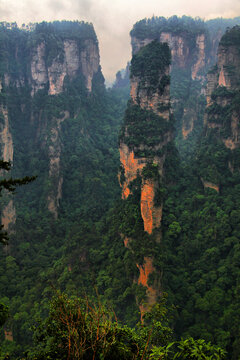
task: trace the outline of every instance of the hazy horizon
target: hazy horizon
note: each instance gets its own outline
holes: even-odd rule
[[[19,3],[14,0],[0,0],[0,21],[17,22],[20,27],[23,23],[59,20],[81,20],[93,23],[99,43],[102,71],[107,82],[113,81],[117,71],[125,67],[127,62],[131,57],[131,50],[129,33],[133,26],[138,20],[155,16],[162,16],[169,17],[173,15],[181,16],[184,15],[195,17],[199,17],[206,20],[219,17],[232,18],[240,15],[240,0],[212,0],[211,3],[203,0],[201,2],[192,0],[174,0],[162,3],[158,0],[115,0],[111,1],[107,0],[43,0],[39,2],[36,0],[22,0]]]

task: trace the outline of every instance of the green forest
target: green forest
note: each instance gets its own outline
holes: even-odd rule
[[[0,23],[0,149],[2,154],[0,187],[2,224],[9,215],[11,220],[7,227],[1,226],[0,243],[0,360],[89,359],[147,359],[240,359],[240,162],[239,158],[240,84],[240,26],[240,18],[208,20],[173,16],[169,18],[157,17],[141,20],[132,27],[131,36],[140,40],[154,40],[134,54],[130,66],[129,81],[138,80],[139,90],[136,102],[129,98],[130,82],[124,81],[122,85],[106,89],[100,64],[91,63],[91,51],[98,51],[98,41],[92,24],[82,22],[56,21],[36,24],[28,30]],[[162,208],[161,224],[149,234],[145,229],[141,211],[142,189],[146,182],[155,183],[153,206]],[[120,160],[119,151],[121,144],[127,146],[139,163],[147,163],[128,184],[130,195],[124,200],[121,187],[129,178]],[[167,43],[158,43],[161,32],[168,32],[173,36],[182,36],[188,49],[187,63],[183,66],[173,57]],[[205,61],[196,77],[192,76],[199,56],[196,38],[204,33]],[[161,284],[157,301],[142,315],[140,306],[148,301],[147,289]],[[137,280],[146,257],[151,258],[154,271],[150,274],[145,287]],[[169,118],[163,117],[152,108],[143,108],[140,99],[142,90],[146,96],[146,103],[158,95],[158,112],[169,112]],[[216,43],[231,53],[230,60],[221,68],[218,61]],[[169,92],[170,106],[161,104],[161,98]],[[78,59],[69,64],[67,50]],[[225,85],[217,84],[223,72]],[[209,77],[215,84],[210,94]],[[6,159],[6,153],[11,155],[11,143],[14,157]],[[129,239],[129,247],[124,245],[125,238]],[[64,81],[58,80],[64,71]],[[165,71],[171,66],[170,76]],[[36,76],[37,71],[44,75]]]

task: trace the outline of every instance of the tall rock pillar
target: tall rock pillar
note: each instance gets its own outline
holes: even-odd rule
[[[173,121],[170,110],[170,79],[169,72],[171,55],[168,45],[154,41],[139,50],[132,58],[130,75],[131,83],[131,98],[128,104],[120,137],[120,151],[121,171],[119,177],[122,188],[122,198],[125,203],[125,213],[131,223],[123,229],[124,244],[134,253],[139,273],[137,283],[146,290],[146,297],[138,303],[142,315],[152,305],[156,302],[160,292],[160,277],[155,268],[152,246],[161,239],[161,224],[163,203],[162,198],[162,184],[164,180],[165,172],[164,166],[173,138]]]

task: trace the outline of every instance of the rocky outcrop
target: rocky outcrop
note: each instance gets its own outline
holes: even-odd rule
[[[48,151],[49,151],[49,177],[53,185],[52,189],[49,194],[47,199],[48,205],[48,210],[53,214],[56,220],[58,214],[58,210],[59,202],[62,196],[62,187],[63,179],[60,173],[61,146],[60,135],[61,128],[61,124],[65,119],[69,117],[69,114],[66,110],[60,119],[55,119],[55,126],[51,130],[50,139],[50,143]]]
[[[17,31],[20,41],[9,41],[12,35],[10,29],[6,35],[5,28],[0,29],[6,36],[6,41],[3,41],[4,55],[1,59],[0,90],[1,94],[0,101],[0,143],[3,160],[18,164],[23,152],[27,152],[24,162],[31,153],[39,152],[44,154],[41,159],[49,163],[48,174],[49,192],[45,195],[49,211],[57,218],[59,202],[62,196],[62,189],[63,179],[60,166],[62,149],[61,136],[61,123],[68,117],[75,116],[73,106],[66,101],[55,96],[67,91],[66,99],[71,97],[69,89],[71,86],[81,90],[84,97],[92,91],[94,76],[100,71],[98,42],[92,25],[81,22],[70,22],[64,21],[62,25],[60,22],[38,24],[27,31],[18,29]],[[15,212],[12,200],[2,211],[2,221],[8,227],[15,219]],[[21,131],[27,134],[23,141],[18,141],[18,135]],[[103,77],[95,82],[103,84]],[[15,148],[15,155],[13,158],[13,141]],[[10,130],[13,128],[14,142]],[[84,92],[84,85],[88,91]],[[43,166],[45,171],[48,166]]]
[[[122,188],[122,197],[123,199],[127,199],[130,193],[129,185],[137,176],[140,171],[141,174],[142,169],[146,166],[147,160],[146,158],[137,158],[134,153],[134,151],[130,149],[127,145],[122,142],[121,141],[119,150],[120,152],[120,159],[122,166],[124,170],[124,175],[125,179],[123,184],[121,184]]]
[[[11,330],[4,330],[4,334],[5,340],[12,342],[13,340],[13,334]]]
[[[80,71],[85,76],[85,84],[89,92],[91,93],[93,76],[99,71],[99,52],[97,43],[93,40],[89,39],[84,41],[81,47],[79,45],[77,41],[68,39],[63,42],[63,54],[59,54],[52,60],[52,64],[48,67],[47,62],[47,57],[46,46],[44,42],[37,45],[32,51],[31,68],[31,75],[32,95],[36,93],[39,90],[49,86],[49,90],[48,91],[49,95],[55,95],[60,94],[63,90],[64,81],[67,75],[70,80],[73,80]]]
[[[137,53],[141,48],[149,44],[154,40],[153,38],[149,38],[147,37],[143,39],[139,39],[138,37],[132,36],[131,39],[132,53],[133,55]]]
[[[202,79],[202,76],[200,74],[206,65],[207,58],[206,57],[206,37],[205,33],[201,33],[196,35],[194,45],[189,39],[187,35],[183,33],[179,35],[175,33],[162,31],[160,35],[158,40],[162,43],[167,43],[171,50],[172,66],[184,69],[191,67],[191,76],[193,80],[198,79]],[[149,39],[146,34],[146,38],[140,39],[135,36],[131,38],[132,49],[132,53],[135,54],[144,46],[148,44],[153,41],[157,37],[150,38]]]
[[[233,150],[240,147],[239,114],[239,106],[237,105],[239,102],[240,76],[240,55],[239,51],[240,47],[240,27],[237,26],[225,34],[220,42],[218,52],[218,59],[217,63],[209,73],[206,93],[207,101],[207,110],[205,116],[205,123],[208,129],[214,129],[219,132],[219,137],[228,149]]]
[[[31,68],[32,86],[32,95],[38,91],[38,90],[43,89],[46,85],[48,81],[48,77],[47,70],[45,62],[46,54],[46,47],[44,43],[41,43],[36,46],[32,52]]]
[[[12,199],[7,198],[7,205],[3,207],[2,213],[1,222],[4,227],[4,230],[9,231],[10,226],[15,224],[16,220],[16,210]]]
[[[2,158],[4,161],[8,161],[12,162],[13,160],[13,142],[12,137],[9,126],[8,109],[2,106],[0,108],[0,115],[2,120],[1,127],[0,136],[0,140],[2,151]]]
[[[205,180],[201,179],[203,184],[204,188],[209,188],[214,190],[219,193],[219,185],[213,183],[208,181],[203,181]]]
[[[148,303],[140,303],[139,306],[140,311],[141,315],[141,321],[143,321],[143,317],[147,309],[151,308],[156,302],[157,297],[159,296],[159,292],[157,288],[157,286],[150,286],[148,283],[149,277],[154,271],[155,273],[155,269],[153,266],[153,259],[149,257],[144,257],[144,261],[143,265],[137,265],[139,272],[138,284],[143,286],[146,288],[147,302]]]
[[[201,77],[200,73],[204,68],[206,65],[206,38],[205,34],[198,34],[196,38],[196,61],[193,65],[192,68],[192,80],[199,79],[201,80],[203,77],[203,73]]]
[[[141,180],[139,206],[145,232],[151,236],[156,229],[155,237],[155,241],[159,241],[161,237],[161,233],[160,228],[162,216],[162,201],[156,203],[156,193],[159,188],[159,179],[164,176],[164,164],[166,157],[166,148],[173,138],[173,129],[171,125],[169,76],[170,54],[167,45],[154,41],[147,45],[134,55],[131,66],[130,84],[131,88],[131,101],[126,112],[125,121],[120,139],[120,158],[122,169],[124,176],[121,182],[122,190],[122,198],[126,201],[132,192],[131,185],[135,179],[140,176]],[[139,304],[142,316],[147,309],[156,302],[161,290],[158,281],[149,286],[149,277],[155,270],[153,263],[153,258],[149,256],[144,256],[143,263],[137,265],[139,272],[137,283],[146,288],[146,302]],[[125,246],[131,249],[131,238],[123,236]],[[156,62],[158,50],[162,63],[158,69]],[[145,66],[140,61],[146,61],[151,64],[144,72]],[[142,141],[136,142],[136,140],[139,136],[142,130]],[[158,78],[151,77],[151,69]],[[161,130],[165,127],[165,131]]]
[[[84,48],[81,52],[81,66],[82,72],[85,77],[86,81],[86,86],[89,91],[91,91],[92,87],[92,82],[94,74],[98,73],[99,67],[100,58],[99,55],[99,50],[97,44],[92,41],[86,40],[85,40],[84,44]]]
[[[5,107],[1,106],[0,109],[0,114],[2,122],[1,125],[0,139],[1,149],[1,157],[4,161],[8,161],[13,162],[13,151],[14,153],[12,136],[9,127],[9,123],[8,112]],[[1,222],[4,226],[4,230],[9,230],[10,226],[15,224],[16,218],[16,212],[15,207],[13,201],[9,195],[5,194],[4,199],[5,204],[2,209]]]
[[[160,227],[162,216],[162,206],[156,206],[154,203],[155,193],[157,189],[156,188],[156,183],[152,180],[147,179],[142,182],[141,195],[140,205],[141,207],[141,213],[144,225],[144,229],[148,234],[152,234],[153,229],[158,228]]]

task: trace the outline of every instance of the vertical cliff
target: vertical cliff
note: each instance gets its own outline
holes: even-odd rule
[[[212,155],[206,170],[202,170],[205,174],[201,177],[206,181],[210,181],[218,186],[222,181],[222,172],[229,169],[230,173],[239,168],[239,162],[240,134],[239,130],[240,112],[240,56],[239,52],[240,46],[240,27],[236,26],[226,32],[219,43],[217,64],[209,71],[208,76],[207,91],[206,89],[207,106],[205,114],[206,140],[209,142],[208,147],[212,148]],[[222,155],[221,163],[219,162],[217,153]],[[206,155],[202,154],[204,159]]]
[[[209,129],[213,128],[218,129],[219,135],[226,147],[232,150],[239,147],[239,131],[238,127],[239,119],[239,108],[238,104],[240,84],[240,57],[239,53],[240,43],[240,27],[236,26],[227,32],[221,39],[218,50],[218,59],[217,63],[208,74],[208,79],[206,95],[207,99],[207,109],[205,117],[206,125]]]
[[[210,68],[216,61],[218,44],[226,28],[239,23],[240,18],[230,19],[215,19],[205,22],[199,19],[195,19],[185,16],[181,18],[174,16],[167,19],[163,17],[154,17],[150,19],[145,19],[140,21],[135,24],[131,32],[131,38],[133,54],[137,52],[141,47],[156,39],[163,43],[167,42],[171,50],[172,59],[171,72],[171,102],[176,122],[176,127],[177,133],[176,142],[181,155],[185,159],[193,153],[195,145],[203,127],[206,100],[205,96],[207,77],[207,73]]]
[[[1,157],[4,161],[8,161],[13,162],[13,141],[12,136],[9,125],[9,118],[7,108],[3,104],[0,108],[1,129],[0,134],[1,153]],[[4,199],[4,204],[2,211],[1,222],[5,230],[9,230],[9,225],[14,225],[16,218],[16,213],[14,205],[10,195],[5,194]]]
[[[6,160],[12,160],[15,173],[20,176],[19,166],[20,162],[21,172],[28,171],[27,163],[31,163],[31,159],[27,160],[30,153],[36,153],[39,146],[39,159],[44,155],[48,160],[48,172],[44,164],[41,173],[43,185],[47,178],[49,183],[49,192],[44,191],[48,209],[56,218],[58,214],[58,207],[62,194],[63,177],[61,168],[62,144],[61,126],[64,121],[72,116],[79,104],[72,104],[70,98],[73,94],[73,88],[76,87],[80,98],[91,96],[95,78],[99,77],[101,84],[103,85],[100,68],[98,42],[92,25],[81,22],[69,22],[65,21],[60,22],[36,24],[27,30],[15,28],[10,28],[1,23],[0,30],[0,38],[1,52],[0,57],[1,101],[2,126],[1,137],[2,157]],[[3,212],[3,222],[7,225],[15,216],[12,211],[14,207],[12,203]],[[25,137],[22,141],[18,135],[23,132]],[[39,165],[43,163],[40,159]],[[25,159],[22,153],[25,152]]]
[[[154,243],[160,241],[161,236],[162,200],[159,192],[164,176],[164,165],[168,152],[168,148],[173,138],[173,123],[170,111],[170,78],[169,74],[170,58],[170,53],[168,45],[153,41],[142,48],[133,56],[130,69],[131,97],[125,115],[124,123],[120,137],[120,151],[121,171],[119,177],[122,188],[122,198],[127,209],[134,207],[138,214],[135,218],[133,228],[142,223],[141,228],[131,231],[131,237],[127,229],[123,230],[125,245],[135,253],[137,247],[141,254],[141,262],[136,259],[139,272],[137,283],[146,289],[146,299],[139,303],[142,315],[149,305],[155,303],[160,292],[159,276],[155,276],[155,280],[149,281],[156,271],[152,254]],[[133,213],[128,215],[132,217]]]
[[[177,137],[180,150],[185,149],[184,141],[188,138],[195,128],[201,127],[202,116],[205,103],[202,98],[203,88],[205,79],[206,69],[208,65],[210,53],[209,52],[209,36],[205,25],[203,21],[185,17],[179,18],[174,16],[168,19],[162,17],[142,20],[135,24],[131,32],[133,53],[139,50],[144,44],[148,43],[154,39],[157,39],[163,43],[167,42],[171,50],[172,61],[171,70],[171,99],[173,111],[176,119]]]

